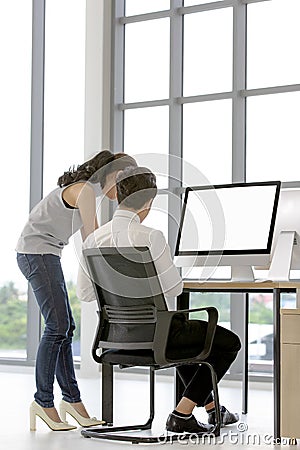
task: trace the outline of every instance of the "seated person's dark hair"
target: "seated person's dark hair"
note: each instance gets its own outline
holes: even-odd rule
[[[157,195],[156,177],[147,167],[128,167],[119,173],[116,179],[117,197],[118,203],[122,206],[139,211],[146,203]]]

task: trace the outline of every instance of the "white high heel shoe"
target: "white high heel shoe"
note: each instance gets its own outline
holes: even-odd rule
[[[80,426],[84,427],[88,427],[105,424],[105,421],[99,420],[98,419],[94,417],[90,418],[87,418],[78,413],[71,403],[70,403],[63,400],[60,403],[60,415],[61,417],[65,422],[66,418],[66,413],[67,413],[71,416],[77,421]]]
[[[34,400],[30,406],[30,430],[35,432],[36,428],[36,418],[37,416],[41,418],[48,426],[51,430],[56,431],[66,431],[76,429],[77,427],[69,424],[64,421],[62,422],[56,422],[51,419],[46,413],[44,409],[35,401]]]

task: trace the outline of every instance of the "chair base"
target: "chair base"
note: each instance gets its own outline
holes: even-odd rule
[[[118,434],[119,432],[128,431],[140,431],[147,430],[151,429],[151,426],[146,428],[145,427],[147,424],[139,426],[137,425],[130,426],[110,427],[105,427],[89,429],[85,429],[81,431],[81,435],[86,438],[95,438],[107,440],[130,442],[133,444],[146,443],[161,444],[170,443],[187,440],[191,437],[194,441],[197,434],[189,434],[187,433],[183,434],[163,433],[159,436],[143,436],[124,434]],[[199,438],[206,436],[219,436],[220,432],[218,431],[217,433],[213,432],[201,435],[199,435]]]
[[[150,416],[146,423],[140,425],[118,426],[108,426],[96,428],[96,427],[81,430],[82,436],[86,438],[94,438],[118,441],[124,441],[131,442],[136,444],[141,443],[161,443],[183,441],[188,439],[191,437],[195,438],[196,434],[183,434],[163,433],[159,436],[134,436],[127,434],[118,434],[122,432],[140,431],[151,430],[153,419],[154,421],[154,397],[155,375],[155,368],[150,366],[150,381],[149,385],[150,391]],[[220,435],[221,421],[220,409],[218,392],[216,375],[211,364],[205,361],[201,362],[201,363],[206,365],[210,369],[212,380],[216,413],[216,425],[210,433],[199,434],[199,437],[204,436],[212,436],[217,437]],[[106,364],[103,364],[103,368],[105,368]],[[112,402],[112,398],[110,398],[110,402]]]

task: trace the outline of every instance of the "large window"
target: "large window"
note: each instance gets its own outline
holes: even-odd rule
[[[168,165],[163,182],[161,178],[162,166],[149,157],[149,165],[159,177],[160,187],[169,200],[163,206],[167,208],[169,241],[172,249],[176,238],[180,209],[173,196],[180,196],[185,185],[214,184],[277,179],[300,187],[300,179],[296,164],[300,139],[297,122],[300,90],[300,67],[297,55],[300,49],[299,28],[296,23],[300,10],[299,0],[246,1],[235,0],[229,1],[175,0],[160,2],[145,0],[119,0],[114,2],[114,54],[115,80],[112,92],[114,116],[113,148],[138,155],[146,164],[148,155],[156,153],[156,161],[167,157]],[[272,298],[259,294],[250,299],[250,344],[251,370],[269,371],[272,357],[268,349],[272,340]],[[231,298],[228,294],[196,295],[192,299],[193,306],[214,303],[220,309],[222,324],[238,329],[238,316],[243,313],[242,302],[235,306],[235,314],[230,313]],[[271,357],[268,363],[262,364],[260,360]],[[155,224],[161,223],[157,212]]]
[[[29,0],[15,0],[14,2],[2,1],[0,7],[0,42],[2,61],[2,69],[0,73],[0,113],[2,126],[0,137],[2,161],[1,194],[2,220],[1,246],[3,261],[0,278],[0,359],[5,362],[22,361],[31,365],[34,361],[39,340],[40,324],[38,307],[26,281],[17,266],[15,248],[17,240],[28,217],[29,210],[45,195],[56,186],[58,177],[71,166],[81,163],[84,159],[85,28],[85,0],[56,0],[33,2]],[[74,354],[80,356],[80,305],[74,293],[78,262],[72,243],[64,252],[62,262],[77,328],[74,343]]]
[[[85,2],[81,0],[52,0],[47,3],[45,28],[46,32],[45,41],[45,95],[44,158],[43,189],[44,195],[56,187],[58,177],[71,167],[83,162],[84,156],[84,89],[85,67]]]
[[[2,260],[0,276],[0,358],[26,358],[27,336],[27,283],[17,266],[15,248],[23,224],[27,218],[29,202],[30,135],[31,95],[31,44],[32,4],[31,0],[17,0],[13,2],[3,0],[0,5],[0,41],[2,68],[0,72],[0,120],[2,125],[0,136],[1,158],[1,191],[0,196],[2,212],[2,225],[0,241]]]
[[[43,190],[44,195],[57,187],[57,178],[71,167],[81,164],[84,159],[84,100],[85,60],[85,2],[81,0],[52,0],[47,3],[46,14],[45,65],[45,116],[44,149]],[[63,251],[61,260],[69,295],[72,310],[76,324],[76,328],[73,340],[73,349],[75,358],[80,356],[80,303],[76,296],[76,283],[78,267],[78,255],[76,254],[74,238],[72,237],[69,244]]]
[[[247,181],[252,181],[270,179],[278,179],[286,183],[291,182],[298,187],[300,177],[297,169],[298,153],[300,142],[300,136],[297,118],[299,111],[300,87],[300,69],[299,60],[295,56],[300,49],[299,28],[296,23],[300,10],[300,3],[296,0],[274,0],[270,2],[264,2],[248,5],[247,18],[248,39],[247,52],[247,104],[246,177]],[[262,372],[271,372],[273,355],[272,304],[272,297],[264,294],[253,296],[250,300],[249,348],[250,368],[254,367]],[[287,295],[283,297],[282,307],[295,307],[295,295]]]

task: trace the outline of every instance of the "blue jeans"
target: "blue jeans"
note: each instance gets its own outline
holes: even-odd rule
[[[45,408],[54,406],[53,384],[55,375],[61,389],[64,401],[72,403],[81,401],[80,394],[76,380],[73,362],[72,347],[72,338],[75,325],[70,306],[67,291],[59,257],[51,254],[21,254],[17,253],[17,263],[22,273],[29,282],[34,293],[45,322],[45,329],[39,345],[36,360],[36,382],[37,390],[34,397],[37,403],[41,406]]]

